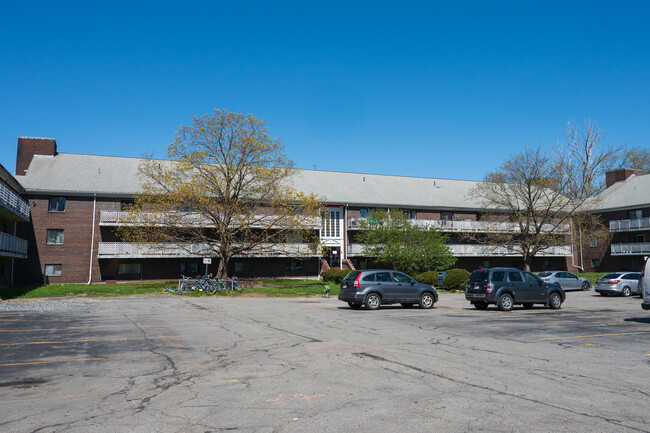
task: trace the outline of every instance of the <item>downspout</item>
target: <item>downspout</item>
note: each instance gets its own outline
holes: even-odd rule
[[[92,278],[93,255],[94,253],[94,236],[95,232],[96,210],[96,192],[93,198],[93,216],[92,223],[91,246],[90,254],[89,275],[89,279],[87,283],[89,285],[91,284]]]
[[[13,256],[11,259],[11,264],[10,283],[10,287],[13,287],[14,285],[14,262],[15,258]],[[17,223],[18,222],[14,221],[14,234],[13,232],[14,237],[16,237],[17,231]]]
[[[344,240],[342,253],[341,256],[341,266],[339,267],[343,268],[343,258],[345,257],[346,263],[348,259],[347,253],[348,243],[348,234],[347,230],[349,229],[347,228],[348,222],[348,208],[349,204],[347,203],[346,202],[344,210],[343,231],[343,240]]]

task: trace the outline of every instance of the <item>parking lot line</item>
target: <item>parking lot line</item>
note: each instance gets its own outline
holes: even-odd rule
[[[179,352],[181,353],[167,354],[162,354],[153,353],[142,355],[133,355],[114,357],[104,357],[82,358],[74,358],[54,360],[44,361],[34,361],[14,363],[8,363],[0,364],[0,367],[9,366],[17,366],[30,365],[74,362],[97,361],[104,361],[126,359],[145,358],[150,357],[171,356],[188,355],[196,352]]]
[[[650,331],[641,331],[639,332],[616,333],[606,334],[596,334],[588,335],[572,336],[552,337],[540,338],[537,340],[552,340],[567,339],[582,338],[601,337],[610,336],[631,335],[650,334]]]
[[[76,326],[60,328],[46,328],[24,329],[19,329],[15,330],[9,329],[0,329],[0,333],[5,332],[9,333],[16,332],[34,332],[57,331],[76,330],[81,329],[85,330],[92,329],[112,329],[129,328],[133,329],[135,326],[121,325],[107,325],[103,326]],[[138,325],[138,327],[143,328],[163,328],[163,326],[157,325]]]
[[[170,336],[156,336],[134,337],[113,338],[101,339],[91,339],[71,340],[49,341],[26,342],[12,343],[0,343],[0,346],[14,346],[25,345],[48,344],[65,344],[69,343],[90,342],[117,341],[140,340],[168,338],[177,338],[177,335],[172,335]]]

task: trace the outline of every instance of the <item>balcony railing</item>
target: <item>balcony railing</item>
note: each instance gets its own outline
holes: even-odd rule
[[[195,212],[181,213],[172,212],[164,213],[147,213],[137,214],[126,211],[108,211],[102,210],[100,213],[100,225],[110,226],[132,224],[148,224],[175,225],[189,227],[212,227],[213,223],[208,218],[201,214]],[[271,215],[256,215],[249,220],[252,227],[265,227],[269,225],[273,225],[275,216]],[[319,217],[305,217],[302,217],[306,227],[317,229],[321,226]],[[279,227],[282,225],[280,221]]]
[[[495,257],[508,256],[517,257],[522,255],[513,247],[499,247],[486,245],[470,244],[450,244],[449,246],[454,256],[459,257],[475,256],[480,257]],[[571,256],[571,248],[568,244],[564,246],[559,246],[551,247],[542,252],[538,253],[538,256],[548,257],[563,256]],[[348,256],[354,256],[364,255],[362,244],[350,244],[348,247]]]
[[[613,220],[609,222],[609,232],[624,232],[629,231],[650,230],[650,218],[641,218],[639,219]]]
[[[416,225],[422,227],[433,227],[444,232],[466,232],[504,233],[520,232],[519,224],[512,222],[471,221],[471,220],[460,221],[450,220],[410,220]],[[360,219],[348,218],[348,229],[358,229]],[[559,233],[566,234],[570,234],[571,229],[569,224],[564,224],[559,227]],[[553,224],[542,224],[542,231],[549,231],[557,226]]]
[[[28,241],[3,232],[0,232],[0,256],[4,257],[23,258],[27,258]]]
[[[650,243],[646,242],[640,242],[638,243],[627,243],[611,244],[611,255],[650,255]]]
[[[201,243],[189,243],[181,245],[177,244],[149,243],[103,242],[98,245],[98,258],[187,258],[214,257],[215,253],[208,245]],[[267,243],[259,246],[253,251],[237,255],[235,257],[315,257],[319,255],[311,250],[310,244],[300,243],[293,244],[287,243],[275,244]]]
[[[30,219],[30,207],[28,202],[23,199],[6,185],[0,182],[0,204],[11,211],[27,223]]]

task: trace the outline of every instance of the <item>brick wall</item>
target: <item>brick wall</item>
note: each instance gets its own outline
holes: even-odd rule
[[[56,140],[52,138],[20,137],[18,139],[16,166],[16,175],[24,175],[32,160],[34,155],[45,155],[54,156],[57,152]]]

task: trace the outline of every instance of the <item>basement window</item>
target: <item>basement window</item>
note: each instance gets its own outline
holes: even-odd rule
[[[137,263],[122,263],[120,264],[119,265],[119,274],[141,274],[142,266],[141,264]]]
[[[45,273],[44,271],[45,276],[61,276],[62,272],[62,265],[60,264],[46,264],[44,269]]]

